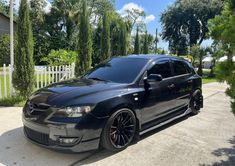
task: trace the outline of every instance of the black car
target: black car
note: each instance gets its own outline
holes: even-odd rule
[[[23,109],[23,116],[24,132],[27,138],[33,142],[48,148],[73,152],[79,152],[97,149],[101,146],[109,150],[116,151],[122,150],[128,146],[132,141],[136,141],[141,135],[147,132],[188,114],[197,114],[203,106],[203,100],[201,87],[202,83],[201,77],[196,73],[192,66],[188,61],[171,56],[163,55],[132,55],[130,56],[113,58],[103,63],[92,69],[87,73],[83,77],[53,84],[37,91],[29,98]]]

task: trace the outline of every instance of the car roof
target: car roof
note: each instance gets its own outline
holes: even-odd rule
[[[129,55],[124,57],[129,58],[138,58],[150,60],[156,60],[164,58],[175,59],[184,60],[183,58],[174,56],[159,54],[150,54],[146,55],[142,54],[140,55]]]

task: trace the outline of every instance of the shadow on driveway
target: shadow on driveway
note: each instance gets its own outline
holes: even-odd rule
[[[202,166],[235,166],[235,135],[232,139],[228,140],[228,142],[230,145],[230,147],[224,148],[220,148],[212,152],[213,155],[217,157],[225,157],[228,159],[226,160],[221,160],[220,162],[216,162],[210,165],[202,164],[199,165]]]
[[[102,160],[115,154],[117,154],[103,149],[99,149],[99,150],[73,154],[57,152],[35,145],[26,139],[23,133],[23,128],[21,127],[3,133],[0,137],[0,164],[9,166],[13,165],[34,166],[40,166],[44,165],[51,166],[55,165],[58,166],[71,166],[89,164]],[[147,133],[140,137],[140,141],[144,141],[144,139],[174,125],[189,118],[186,116],[171,123],[165,126],[152,131]]]

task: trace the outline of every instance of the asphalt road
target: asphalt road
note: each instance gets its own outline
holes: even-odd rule
[[[123,165],[131,165],[176,166],[198,166],[222,165],[235,166],[235,118],[230,110],[230,102],[228,97],[224,93],[227,85],[214,83],[203,85],[203,92],[205,99],[204,108],[199,115],[191,117],[182,118],[168,125],[144,135],[138,143],[134,144],[123,151],[118,153],[113,153],[103,150],[77,154],[64,154],[39,147],[31,143],[25,139],[22,131],[21,112],[21,108],[0,108],[0,165],[13,166],[17,165],[26,166],[66,166],[89,165]]]

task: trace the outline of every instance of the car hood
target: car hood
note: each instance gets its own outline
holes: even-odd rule
[[[36,103],[40,103],[47,104],[53,106],[65,106],[67,102],[71,103],[71,101],[75,99],[79,99],[99,93],[111,90],[118,89],[126,87],[126,84],[113,83],[111,82],[97,81],[85,79],[72,79],[74,80],[70,80],[53,84],[46,87],[35,92],[29,99],[31,102]]]

